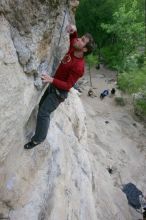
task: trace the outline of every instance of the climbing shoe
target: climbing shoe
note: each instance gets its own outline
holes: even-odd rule
[[[31,149],[35,147],[41,143],[33,142],[35,141],[31,141],[29,142],[28,143],[24,145],[24,149]]]

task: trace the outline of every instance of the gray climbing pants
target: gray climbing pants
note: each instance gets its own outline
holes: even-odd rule
[[[48,130],[50,122],[50,115],[59,105],[62,102],[67,98],[68,94],[68,92],[63,90],[60,90],[56,88],[52,85],[50,85],[46,90],[40,101],[39,105],[39,109],[38,113],[37,118],[36,128],[34,136],[32,137],[32,141],[34,141],[38,143],[40,143],[44,141],[47,135]]]

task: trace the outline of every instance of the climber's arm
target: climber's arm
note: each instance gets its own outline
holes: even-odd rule
[[[71,43],[73,39],[78,37],[77,30],[76,26],[71,24],[69,24],[66,29],[68,31],[66,32],[70,34],[70,41]]]

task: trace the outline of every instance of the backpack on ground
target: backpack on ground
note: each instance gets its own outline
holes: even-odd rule
[[[122,190],[125,194],[126,194],[129,205],[130,205],[134,208],[136,209],[140,209],[141,208],[141,204],[139,199],[141,195],[143,198],[143,193],[132,183],[127,183],[129,184],[124,184]]]

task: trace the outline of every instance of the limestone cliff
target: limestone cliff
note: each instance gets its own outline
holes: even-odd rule
[[[32,123],[34,115],[33,112],[41,95],[41,90],[37,92],[37,86],[33,86],[35,84],[39,85],[41,81],[40,76],[43,70],[52,73],[52,69],[54,58],[57,54],[58,60],[64,55],[68,47],[68,37],[65,31],[66,26],[69,22],[69,20],[72,21],[71,6],[66,4],[65,1],[41,1],[27,0],[28,1],[17,0],[13,1],[9,0],[0,2],[0,73],[1,81],[0,79],[1,99],[1,115],[0,113],[1,130],[0,135],[2,139],[1,142],[1,155],[0,157],[2,161],[6,159],[7,155],[13,150],[22,144],[24,140],[24,135],[27,136],[30,131],[29,127]],[[60,37],[60,33],[65,13],[66,13],[60,44],[58,48],[58,40]],[[54,70],[60,62],[56,62]]]
[[[74,19],[73,12],[75,8],[74,1],[52,0],[40,0],[36,1],[32,0],[2,0],[0,3],[0,95],[0,165],[0,199],[2,203],[0,206],[7,210],[17,209],[20,197],[25,194],[27,189],[29,196],[28,182],[26,187],[22,181],[27,182],[26,179],[30,177],[34,177],[40,170],[37,164],[33,164],[34,160],[30,157],[31,153],[27,154],[23,149],[23,145],[30,137],[35,126],[35,117],[39,100],[42,95],[42,88],[40,91],[36,85],[40,85],[40,74],[44,71],[51,73],[57,68],[58,62],[65,53],[68,48],[68,36],[66,32],[66,27],[69,22],[73,23]],[[50,154],[50,150],[48,148],[47,152],[45,157],[38,157],[38,163],[40,160],[40,166]],[[57,56],[58,61],[54,64],[54,56]],[[58,45],[61,29],[62,29],[60,44]],[[50,188],[48,193],[54,193]],[[25,176],[18,175],[19,172]],[[62,26],[64,19],[64,25]]]
[[[128,152],[122,150],[122,143],[119,151],[115,151],[118,140],[112,145],[112,129],[115,133],[120,130],[120,126],[116,123],[107,130],[98,128],[98,123],[104,124],[103,119],[97,118],[92,121],[94,131],[87,135],[87,121],[85,111],[77,92],[72,90],[67,100],[61,104],[52,116],[50,127],[46,141],[36,148],[26,152],[23,148],[24,143],[30,138],[35,127],[37,109],[37,105],[43,93],[43,88],[41,84],[40,75],[43,71],[47,71],[51,74],[57,67],[59,61],[68,49],[68,36],[65,31],[66,27],[69,22],[74,23],[74,14],[78,1],[52,0],[1,0],[0,3],[0,218],[7,218],[13,220],[103,220],[132,220],[129,210],[126,198],[118,187],[114,186],[112,179],[106,169],[109,161],[113,160],[121,169],[123,162],[125,167],[131,159],[133,166],[135,160],[130,157]],[[135,180],[139,178],[139,172],[144,162],[144,157],[140,165],[137,169]],[[60,43],[58,48],[60,33],[65,14],[65,19]],[[123,142],[126,149],[130,141],[133,145],[132,139]],[[141,158],[135,146],[135,155]],[[54,66],[54,56],[57,55],[57,61]],[[91,114],[95,115],[95,111],[91,110]],[[141,174],[144,176],[144,167]],[[123,134],[119,137],[122,140]],[[95,130],[98,129],[97,136]],[[92,122],[88,119],[89,124]],[[113,159],[117,156],[117,160]]]

